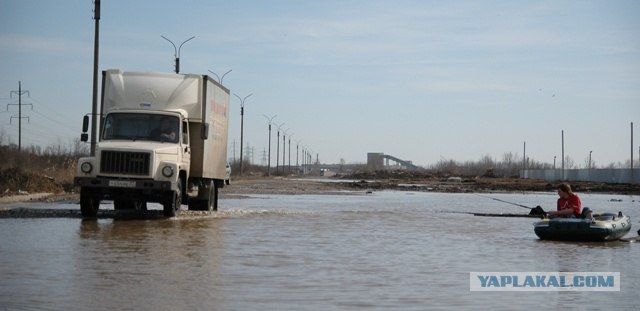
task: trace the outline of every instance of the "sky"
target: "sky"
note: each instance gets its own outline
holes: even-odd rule
[[[252,162],[263,165],[268,145],[267,115],[292,137],[292,162],[295,162],[296,144],[309,150],[324,163],[365,163],[367,152],[382,152],[426,167],[443,160],[477,161],[486,156],[500,161],[507,152],[522,157],[526,143],[526,156],[533,161],[551,163],[561,157],[563,130],[565,155],[584,167],[590,153],[596,167],[629,160],[631,153],[631,122],[634,126],[634,158],[638,158],[640,139],[640,1],[387,1],[327,0],[221,1],[101,0],[99,70],[118,68],[131,71],[173,72],[174,48],[163,36],[178,44],[194,36],[180,48],[181,73],[218,74],[231,70],[221,82],[240,98],[253,94],[245,100],[244,131],[245,150],[253,149]],[[92,0],[43,1],[33,0],[0,0],[0,135],[3,144],[18,142],[17,96],[18,80],[30,95],[24,99],[22,133],[22,145],[68,145],[80,135],[83,115],[91,112],[94,28]],[[228,156],[240,158],[240,101],[232,95]],[[275,162],[276,125],[272,133],[272,166]]]

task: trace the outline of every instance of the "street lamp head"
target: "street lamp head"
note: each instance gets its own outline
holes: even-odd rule
[[[195,38],[195,35],[190,38],[182,42],[179,47],[176,48],[176,45],[171,40],[166,37],[162,35],[160,36],[171,43],[174,48],[175,68],[175,73],[179,73],[180,69],[180,60],[179,62],[180,56],[180,52],[182,45],[183,45],[187,42]]]
[[[182,42],[178,48],[178,58],[180,55],[180,50],[182,46],[183,45],[187,42],[195,38],[195,36],[192,36],[192,37]]]
[[[218,83],[222,84],[223,80],[226,75],[232,71],[232,69],[229,70],[222,75],[221,77],[216,74],[216,73],[211,70],[207,70],[216,77],[218,81]]]
[[[249,97],[253,95],[253,93],[251,93],[243,98],[242,98],[238,95],[235,93],[232,94],[237,97],[240,100],[241,104],[241,108],[244,108],[244,101]]]
[[[275,117],[277,117],[277,114],[272,116],[273,117],[270,117],[266,115],[263,114],[264,117],[268,120],[268,124],[270,125],[274,122],[272,122]]]

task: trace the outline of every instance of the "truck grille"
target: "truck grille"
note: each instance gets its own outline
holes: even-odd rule
[[[149,175],[150,159],[150,153],[134,152],[104,151],[102,151],[100,168],[102,173],[115,174],[147,175]]]

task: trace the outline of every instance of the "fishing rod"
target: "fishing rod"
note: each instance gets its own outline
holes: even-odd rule
[[[496,198],[483,195],[479,194],[475,194],[482,197],[491,199],[497,201],[505,203],[510,204],[521,207],[526,208],[532,210],[535,208],[531,207],[520,204],[507,201]]]
[[[480,194],[476,194],[476,195],[487,198],[497,201],[529,209],[530,210],[529,215],[534,215],[538,216],[545,217],[547,214],[542,207],[538,205],[535,208],[520,204],[503,200],[496,198],[491,197],[482,195]]]

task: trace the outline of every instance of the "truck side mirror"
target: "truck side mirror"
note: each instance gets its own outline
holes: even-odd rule
[[[89,116],[87,115],[85,115],[83,119],[82,131],[86,133],[88,131],[89,121]]]
[[[80,140],[82,141],[80,142],[87,142],[88,140],[88,134],[87,134],[89,123],[89,116],[87,115],[86,114],[83,118],[82,132]]]
[[[201,128],[201,139],[206,140],[208,139],[209,125],[208,123],[202,123]]]

